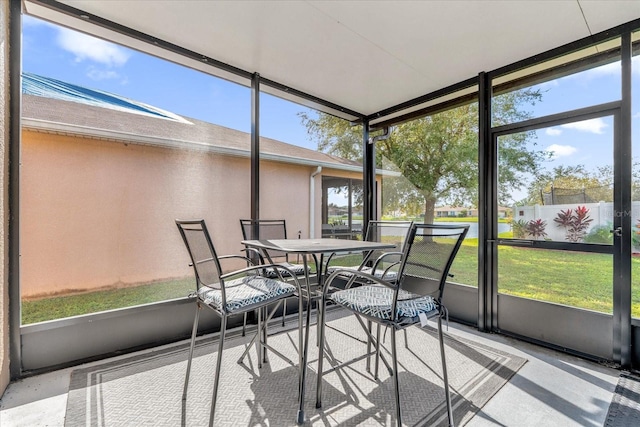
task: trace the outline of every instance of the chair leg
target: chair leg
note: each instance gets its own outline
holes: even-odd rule
[[[402,331],[404,332],[405,348],[408,349],[409,349],[408,343],[408,339],[407,330],[406,328]]]
[[[258,361],[258,368],[261,369],[262,367],[263,356],[262,343],[263,343],[262,338],[262,309],[260,308],[258,309],[257,310],[258,338],[256,343],[257,347]]]
[[[325,339],[325,311],[326,307],[324,297],[320,300],[322,305],[318,307],[319,313],[323,314],[319,318],[320,323],[318,326],[319,342],[319,346],[317,378],[316,397],[316,408],[322,408],[322,388],[323,366],[324,355]]]
[[[217,357],[216,368],[213,391],[212,395],[211,410],[210,414],[209,427],[213,426],[218,389],[221,368],[222,356],[225,334],[226,330],[227,316],[223,315],[221,319],[221,328],[220,333],[218,353]]]
[[[302,295],[298,295],[298,337],[299,373],[298,406],[297,423],[301,425],[304,421],[304,413],[300,410],[304,404],[304,385],[306,369],[306,360],[304,352],[304,346],[303,319],[304,303]],[[309,330],[306,324],[306,329],[307,335]]]
[[[297,424],[303,424],[305,419],[304,412],[304,402],[306,379],[306,367],[308,359],[309,335],[310,329],[311,312],[309,308],[306,313],[305,330],[304,349],[302,349],[303,354],[302,359],[300,379],[299,390],[299,404],[297,416]]]
[[[316,311],[317,315],[316,322],[316,345],[319,349],[320,347],[320,325],[322,321],[322,317],[324,316],[323,312],[320,308],[321,303],[321,299],[318,299],[316,303]]]
[[[375,364],[374,377],[377,381],[378,379],[379,364],[380,356],[380,343],[381,329],[381,325],[377,323],[376,341],[375,360]]]
[[[299,340],[298,346],[299,362],[299,366],[302,366],[303,358],[303,340],[302,327],[304,319],[303,316],[304,307],[303,300],[302,296],[298,296],[298,316]],[[299,378],[299,382],[301,385],[301,372]],[[299,391],[300,393],[300,388]]]
[[[319,330],[320,315],[321,317],[320,307],[321,301],[317,299],[316,304],[317,321],[316,330],[316,336],[317,334],[316,344],[319,348],[320,343]],[[309,308],[310,310],[311,308],[311,304]]]
[[[186,402],[188,385],[193,354],[199,318],[200,310],[201,308],[198,302],[195,313],[193,326],[189,353],[187,366],[184,386],[182,400]]]
[[[391,338],[393,365],[393,372],[395,396],[396,416],[397,426],[400,427],[402,426],[401,413],[400,403],[399,386],[399,382],[397,354],[396,335],[396,329],[393,327],[391,327]]]
[[[264,330],[262,334],[263,342],[263,347],[262,345],[263,353],[263,362],[267,364],[267,354],[268,346],[267,348],[268,332],[268,324],[269,320],[268,315],[268,311],[267,307],[262,307],[264,319],[263,318],[264,326]]]
[[[246,332],[247,314],[247,312],[245,312],[243,316],[243,323],[242,332],[242,336],[245,336]]]
[[[371,340],[370,335],[372,331],[372,321],[368,320],[367,323],[367,327],[369,334],[367,334],[367,355],[366,368],[367,372],[371,372],[370,353],[371,355]]]
[[[438,332],[440,344],[441,359],[442,363],[443,373],[443,377],[445,392],[445,396],[447,408],[448,420],[450,427],[454,427],[455,425],[452,408],[449,385],[448,381],[448,377],[446,365],[444,344],[442,326],[442,318],[440,315],[438,318]]]
[[[286,297],[283,301],[283,306],[282,323],[282,327],[285,327],[285,321],[287,309],[287,300]]]

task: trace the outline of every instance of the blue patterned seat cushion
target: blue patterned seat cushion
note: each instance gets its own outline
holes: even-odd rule
[[[380,285],[367,285],[334,292],[330,297],[334,302],[358,313],[385,321],[392,321],[391,310],[394,291],[390,288]],[[420,296],[400,289],[398,297],[398,301],[396,309],[397,315],[397,321],[404,324],[419,322],[418,317],[420,313],[429,313],[437,308],[434,299],[430,296]]]
[[[392,270],[386,271],[386,275],[384,269],[377,269],[372,273],[372,267],[365,267],[359,271],[369,274],[373,274],[374,277],[388,281],[395,281],[397,277],[397,272]],[[333,266],[328,268],[327,272],[329,274],[339,269],[358,271],[358,267],[353,267]]]
[[[305,275],[304,265],[300,265],[287,263],[278,263],[285,266],[291,270],[296,276]],[[275,270],[272,268],[265,271],[265,276],[271,278],[277,278],[278,276]],[[280,269],[281,273],[284,277],[291,276],[287,270]]]
[[[231,313],[242,309],[244,311],[252,307],[271,300],[275,301],[282,298],[294,295],[297,288],[293,285],[272,279],[259,276],[249,276],[232,280],[225,282],[226,296],[226,306],[224,311]],[[199,297],[204,303],[222,311],[222,297],[221,290],[203,287],[198,290]]]

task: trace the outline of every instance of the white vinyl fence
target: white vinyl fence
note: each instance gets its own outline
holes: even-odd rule
[[[554,220],[560,212],[569,209],[575,212],[576,208],[583,206],[587,208],[589,217],[593,220],[589,225],[587,230],[587,234],[595,228],[599,226],[612,228],[613,221],[615,216],[630,215],[634,233],[638,230],[637,226],[640,218],[640,202],[633,202],[631,212],[614,212],[612,201],[595,203],[563,204],[553,205],[513,206],[513,221],[521,220],[527,222],[534,220],[541,219],[546,222],[546,226],[545,230],[547,234],[546,239],[557,241],[566,241],[566,229],[560,226]],[[640,248],[634,248],[634,251],[640,250]]]

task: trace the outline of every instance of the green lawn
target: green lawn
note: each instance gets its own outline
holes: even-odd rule
[[[186,279],[163,282],[159,282],[132,287],[104,290],[64,296],[58,296],[33,300],[22,300],[22,323],[27,324],[79,315],[149,303],[186,296],[195,289],[195,283],[193,278],[184,278]]]
[[[612,313],[612,280],[613,274],[612,255],[606,254],[583,253],[563,251],[555,251],[527,248],[505,247],[499,247],[499,291],[508,294],[586,308],[607,313]],[[640,286],[634,283],[632,300],[634,307],[634,315],[640,318]],[[634,267],[639,274],[638,259],[633,259]]]
[[[612,312],[612,255],[499,246],[499,271],[498,286],[501,293],[574,306],[608,313]],[[181,280],[167,281],[119,289],[113,289],[65,296],[22,301],[22,323],[26,324],[149,303],[186,296],[194,289],[193,277]],[[451,269],[454,282],[477,287],[477,239],[466,239],[461,248]],[[640,258],[634,257],[632,263],[634,282],[632,288],[632,316],[640,319]],[[359,256],[355,255],[351,261],[355,265]]]

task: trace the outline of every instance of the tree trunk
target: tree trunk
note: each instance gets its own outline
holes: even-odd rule
[[[424,223],[427,224],[434,224],[435,208],[436,199],[433,197],[429,197],[425,196],[425,202]],[[422,243],[429,243],[433,241],[431,235],[426,235],[421,239]]]
[[[428,224],[432,224],[434,222],[435,212],[435,207],[436,199],[432,197],[425,197],[424,223]]]

